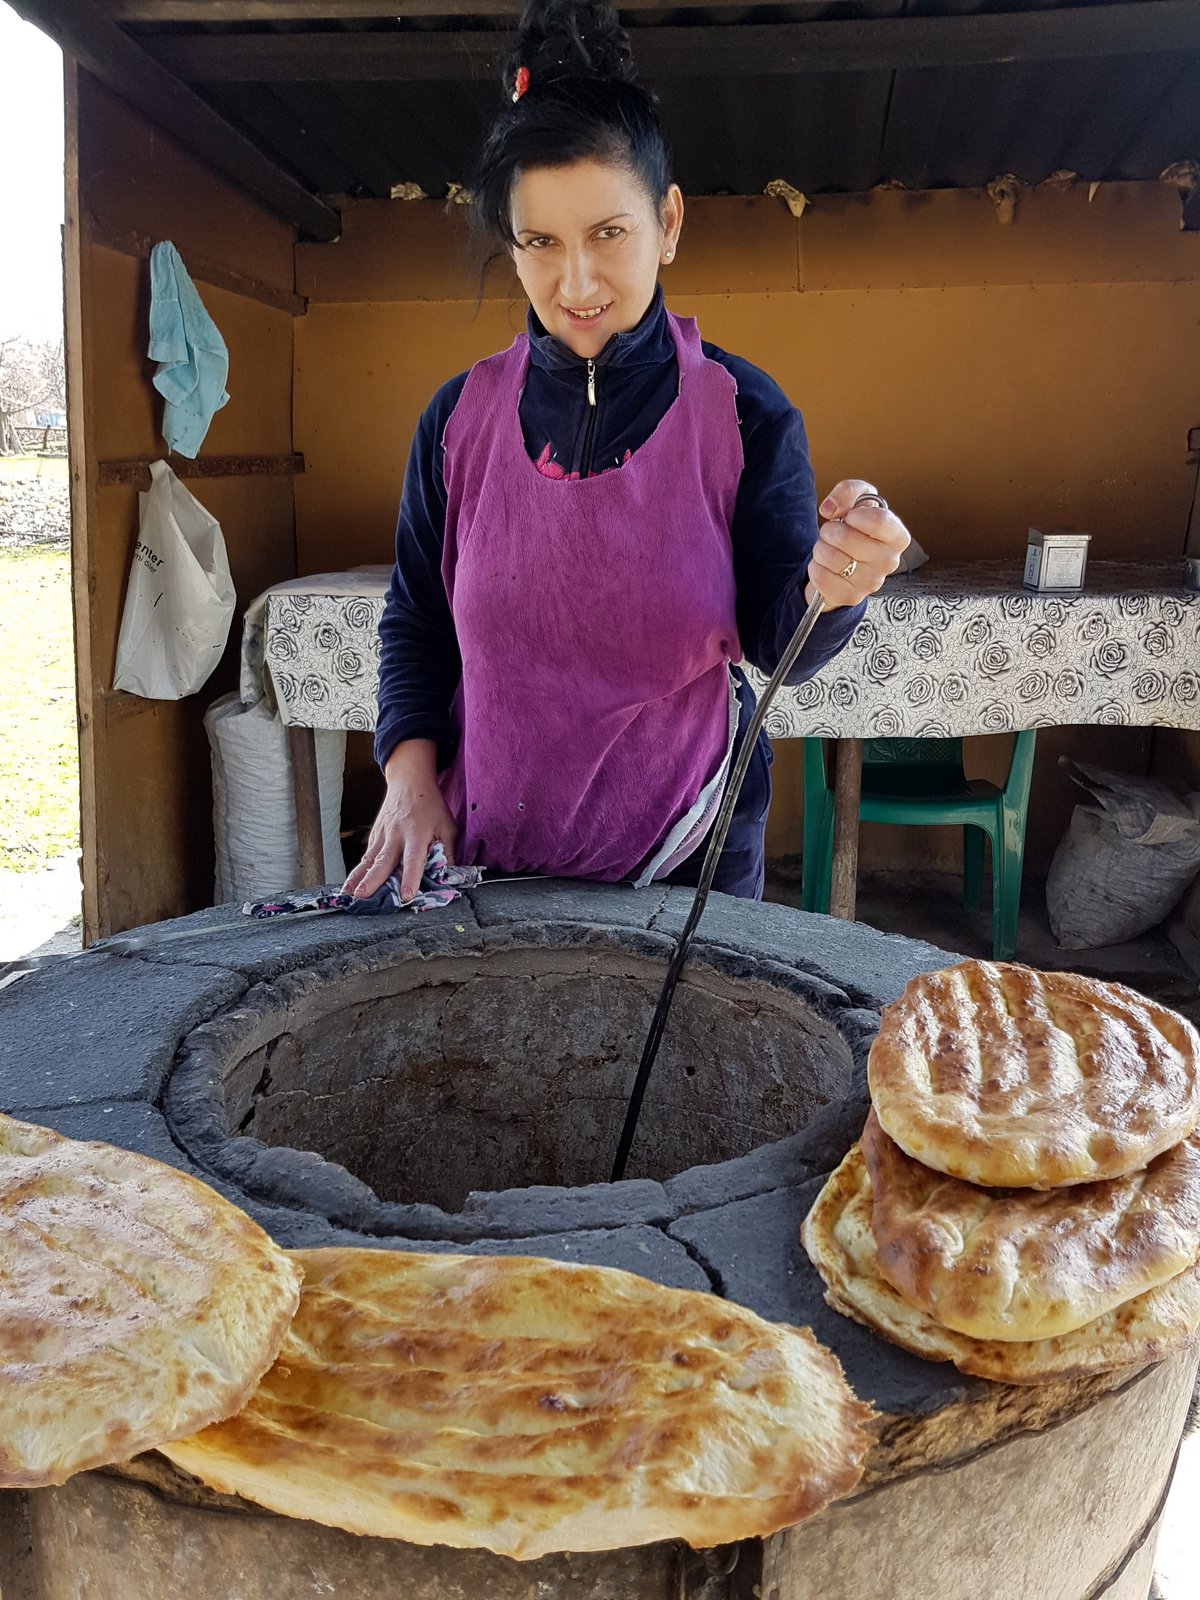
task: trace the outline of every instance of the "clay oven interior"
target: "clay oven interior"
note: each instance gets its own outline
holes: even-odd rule
[[[470,1192],[528,1185],[583,1185],[607,1179],[640,1052],[661,981],[662,965],[612,942],[582,951],[528,947],[404,961],[383,970],[305,983],[303,993],[262,993],[254,1027],[230,1039],[221,1070],[227,1130],[273,1145],[313,1151],[343,1166],[387,1201],[428,1202],[456,1211]],[[852,1056],[843,1039],[800,993],[762,977],[733,978],[698,956],[680,988],[642,1115],[628,1175],[663,1180],[687,1168],[734,1158],[797,1130],[849,1086]]]

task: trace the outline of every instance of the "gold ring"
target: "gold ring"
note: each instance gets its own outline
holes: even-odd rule
[[[839,575],[844,580],[849,580],[856,571],[858,563],[856,559],[851,559]]]

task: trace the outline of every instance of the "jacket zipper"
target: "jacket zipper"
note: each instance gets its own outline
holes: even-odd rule
[[[597,414],[596,383],[596,365],[593,359],[587,361],[587,395],[589,414],[585,435],[580,475],[581,479],[586,479],[590,474],[594,444],[594,437]]]

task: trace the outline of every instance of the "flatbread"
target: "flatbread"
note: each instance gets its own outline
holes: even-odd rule
[[[1052,1338],[1027,1342],[977,1340],[945,1328],[906,1301],[879,1272],[871,1223],[872,1199],[870,1181],[860,1144],[856,1144],[819,1194],[802,1227],[803,1245],[827,1285],[825,1297],[830,1306],[899,1346],[929,1360],[952,1362],[965,1374],[1012,1384],[1029,1384],[1148,1364],[1195,1342],[1200,1322],[1200,1260],[1175,1278],[1074,1331]]]
[[[910,1302],[944,1326],[979,1339],[1036,1340],[1069,1332],[1186,1270],[1200,1250],[1200,1141],[1195,1136],[1157,1157],[1146,1170],[1121,1178],[1039,1192],[1029,1189],[986,1189],[935,1173],[903,1152],[882,1130],[872,1110],[861,1140],[873,1192],[873,1231],[881,1274]]]
[[[330,1249],[296,1253],[305,1278],[300,1307],[275,1365],[241,1414],[190,1439],[164,1445],[164,1455],[211,1486],[283,1513],[357,1532],[533,1559],[550,1552],[603,1550],[675,1537],[702,1548],[761,1535],[798,1522],[851,1490],[861,1476],[871,1409],[854,1399],[835,1357],[807,1331],[775,1326],[716,1296],[663,1288],[626,1272],[531,1259],[412,1254],[378,1250]]]
[[[1047,1188],[1125,1176],[1190,1135],[1200,1119],[1200,1037],[1185,1019],[1123,986],[1065,973],[1041,973],[1016,964],[969,961],[910,981],[901,998],[886,1009],[868,1061],[869,1087],[881,1127],[910,1155],[939,1172],[985,1186]]]
[[[107,1145],[70,1140],[44,1128],[0,1116],[0,1486],[28,1488],[61,1483],[74,1473],[116,1461],[225,1417],[242,1406],[274,1359],[299,1299],[299,1271],[261,1229],[207,1186],[165,1165]]]

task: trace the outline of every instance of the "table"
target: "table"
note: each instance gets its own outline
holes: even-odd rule
[[[379,627],[391,571],[389,566],[374,565],[284,581],[258,597],[244,615],[240,696],[245,703],[257,703],[268,679],[281,720],[288,728],[371,731],[375,725],[380,652]]]
[[[259,595],[244,614],[239,695],[245,704],[255,704],[266,694],[272,698],[286,729],[292,770],[300,877],[305,887],[326,882],[314,731],[319,729],[371,731],[375,725],[380,645],[378,630],[391,570],[385,566],[367,566],[284,581]]]
[[[819,676],[780,695],[765,724],[772,738],[820,736],[837,740],[831,914],[853,918],[857,868],[857,831],[862,739],[876,737],[948,737],[1077,724],[1200,727],[1200,594],[1183,587],[1183,559],[1173,562],[1091,561],[1081,593],[1041,594],[1021,588],[1023,562],[1016,559],[956,564],[930,563],[913,574],[894,576],[869,603],[867,615],[845,649]]]
[[[948,737],[1070,724],[1157,725],[1200,730],[1200,594],[1183,587],[1183,559],[1173,562],[1091,561],[1082,593],[1041,595],[1021,588],[1022,559],[958,564],[931,563],[910,575],[896,575],[876,597],[845,651],[816,678],[781,693],[765,724],[772,739],[819,736],[838,740],[834,887],[836,912],[852,916],[857,853],[857,786],[862,739],[874,737]],[[255,698],[253,678],[264,662],[282,719],[288,727],[298,785],[305,788],[304,817],[297,801],[302,867],[319,860],[319,815],[315,814],[315,755],[308,729],[373,729],[379,654],[378,628],[391,568],[379,566],[295,580],[269,590],[247,615],[243,698]]]

